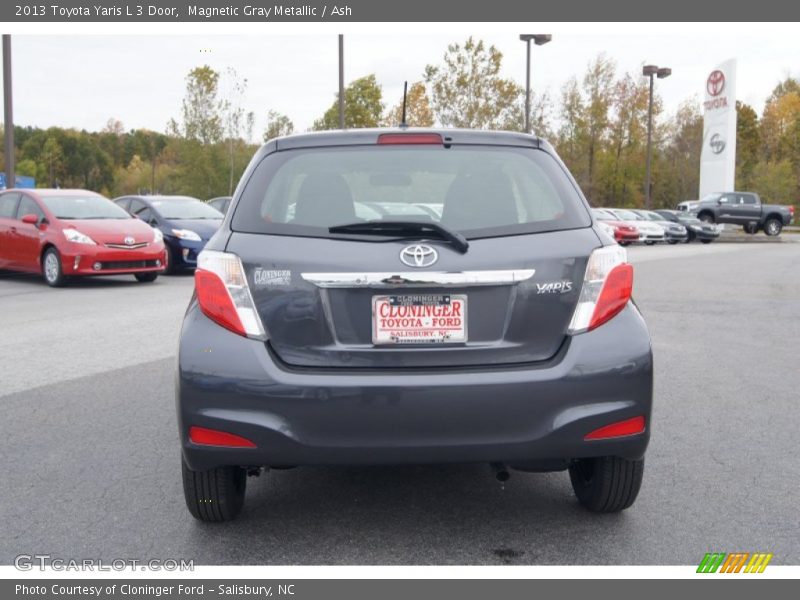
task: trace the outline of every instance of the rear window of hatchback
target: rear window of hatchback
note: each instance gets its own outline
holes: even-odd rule
[[[299,149],[274,152],[264,157],[256,166],[243,190],[232,220],[232,229],[239,232],[320,237],[342,237],[328,233],[329,227],[369,221],[415,221],[439,223],[460,232],[470,239],[580,228],[591,226],[590,216],[576,188],[560,164],[543,150],[505,146],[395,146],[351,146]]]

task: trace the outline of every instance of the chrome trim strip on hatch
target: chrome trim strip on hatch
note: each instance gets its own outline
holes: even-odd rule
[[[329,273],[302,273],[301,278],[321,288],[354,288],[418,287],[439,286],[449,287],[472,286],[511,285],[531,278],[535,274],[535,269],[518,269],[514,270],[467,271],[453,272],[416,271],[410,272],[351,272]]]

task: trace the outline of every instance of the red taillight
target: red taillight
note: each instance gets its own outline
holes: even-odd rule
[[[396,145],[442,145],[443,141],[441,135],[437,134],[394,133],[390,134],[379,134],[377,144]]]
[[[219,276],[215,273],[198,268],[195,272],[195,285],[199,306],[205,315],[222,326],[236,333],[245,336],[246,332],[242,323],[230,294],[225,284]]]
[[[588,327],[591,330],[605,323],[621,311],[631,297],[633,285],[633,269],[631,264],[619,264],[609,272],[604,282]]]
[[[255,448],[256,444],[245,438],[231,433],[195,426],[189,428],[189,438],[192,443],[200,445],[204,445],[230,447]]]
[[[584,440],[596,440],[613,438],[639,434],[645,431],[645,418],[642,416],[629,419],[604,426],[594,430],[585,436]]]
[[[234,254],[216,251],[204,250],[199,254],[195,278],[196,295],[202,312],[213,321],[235,333],[255,339],[266,340],[266,334],[250,292],[244,267],[239,257]]]

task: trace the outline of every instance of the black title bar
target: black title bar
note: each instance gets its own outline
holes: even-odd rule
[[[143,2],[96,0],[42,0],[31,2],[9,0],[0,3],[0,21],[7,23],[38,22],[336,22],[543,22],[551,21],[623,22],[693,21],[710,22],[783,22],[800,20],[800,3],[783,0],[761,0],[747,3],[728,0],[672,0],[668,2],[643,2],[639,0],[571,0],[567,2],[543,0],[348,0],[341,2],[310,0],[291,2],[271,2],[264,0],[174,0]],[[709,43],[725,32],[719,28],[709,27]]]

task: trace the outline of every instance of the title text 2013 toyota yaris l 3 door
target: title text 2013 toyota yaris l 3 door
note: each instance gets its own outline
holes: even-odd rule
[[[236,517],[243,505],[247,477],[265,468],[308,465],[488,462],[504,478],[508,467],[531,471],[568,470],[578,501],[592,511],[611,512],[629,508],[639,492],[649,434],[652,391],[652,355],[647,327],[631,299],[632,271],[624,250],[596,226],[580,190],[549,144],[530,135],[462,130],[363,130],[300,135],[270,141],[256,154],[243,177],[223,225],[199,256],[195,292],[185,317],[180,340],[177,399],[185,497],[189,510],[198,520],[219,521]],[[423,204],[431,211],[407,211],[403,207]]]

